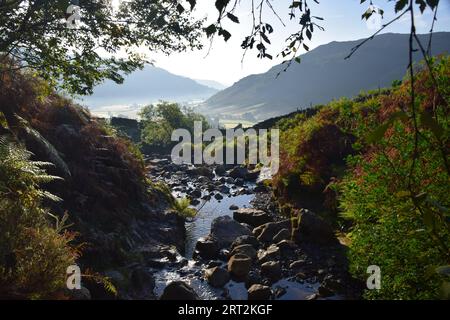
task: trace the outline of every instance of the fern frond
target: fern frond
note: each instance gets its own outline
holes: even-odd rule
[[[59,197],[47,191],[43,190],[37,190],[38,195],[42,198],[44,199],[48,199],[55,202],[61,202],[64,200]]]

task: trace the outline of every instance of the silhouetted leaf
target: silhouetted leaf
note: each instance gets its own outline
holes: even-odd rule
[[[408,4],[408,0],[398,0],[395,5],[395,11],[396,13],[404,9],[407,4]]]
[[[227,13],[227,17],[232,21],[236,23],[239,23],[239,21],[238,17],[237,17],[234,15],[230,13]]]
[[[228,4],[230,0],[216,0],[215,5],[218,11],[221,12],[223,11]]]

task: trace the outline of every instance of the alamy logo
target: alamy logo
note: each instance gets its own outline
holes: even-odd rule
[[[367,273],[371,275],[367,278],[366,286],[367,285],[368,290],[375,290],[373,289],[380,290],[381,288],[381,269],[378,265],[372,265],[367,268]]]
[[[279,129],[273,129],[269,130],[264,129],[256,130],[252,128],[246,129],[245,132],[242,128],[236,129],[227,129],[224,137],[222,131],[218,129],[209,129],[203,132],[201,121],[195,121],[194,126],[194,135],[193,140],[190,132],[185,129],[177,129],[172,132],[171,141],[180,141],[172,150],[171,154],[172,160],[175,164],[192,164],[192,159],[194,164],[228,164],[232,165],[245,163],[252,164],[261,164],[270,168],[272,176],[276,174],[279,168]],[[209,143],[204,148],[204,142]]]
[[[72,29],[74,29],[78,27],[81,19],[80,11],[80,7],[78,5],[74,4],[70,4],[67,8],[66,13],[68,16],[66,20],[66,24],[67,28]]]
[[[66,273],[68,275],[66,283],[67,288],[70,290],[80,290],[81,288],[81,271],[78,265],[72,265],[67,268]]]
[[[369,18],[367,19],[366,24],[369,30],[378,30],[383,27],[381,26],[383,25],[382,21],[383,17],[383,13],[384,13],[382,9],[375,5],[371,4],[366,12],[371,14]]]

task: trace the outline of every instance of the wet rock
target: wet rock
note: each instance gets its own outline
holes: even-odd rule
[[[305,297],[305,300],[316,300],[320,297],[318,295],[314,293],[314,294],[309,295]]]
[[[327,222],[310,211],[303,208],[300,213],[301,214],[300,223],[298,230],[294,233],[295,238],[299,243],[304,242],[311,242],[321,244],[330,244],[336,241],[333,229]]]
[[[232,204],[229,208],[229,210],[237,210],[240,208],[238,206],[233,204],[233,206]]]
[[[168,284],[160,298],[160,300],[200,300],[199,296],[197,294],[190,286],[185,283],[181,281],[175,281]]]
[[[283,240],[290,240],[291,236],[291,235],[290,231],[286,228],[285,228],[281,230],[273,237],[273,242],[276,243],[277,243]]]
[[[153,291],[155,286],[155,280],[152,274],[148,271],[142,268],[138,268],[133,270],[130,277],[132,288],[139,293],[142,298],[148,298],[153,295]]]
[[[228,264],[228,271],[232,274],[239,278],[243,278],[247,276],[250,270],[251,266],[251,258],[245,255],[241,254],[236,254],[229,259]]]
[[[282,272],[280,263],[275,261],[270,261],[263,263],[261,266],[261,275],[270,279],[273,281],[276,281],[280,279],[282,275]]]
[[[235,180],[233,178],[229,177],[227,177],[225,181],[226,183],[233,184],[235,183]]]
[[[260,250],[258,253],[258,262],[260,263],[264,263],[268,261],[274,261],[279,260],[280,256],[280,249],[275,245],[271,245],[265,250]]]
[[[201,258],[206,259],[214,259],[218,257],[219,251],[219,247],[217,241],[213,239],[209,238],[200,238],[197,242],[195,248],[195,253],[199,255]]]
[[[229,247],[237,237],[247,235],[251,235],[251,231],[247,228],[239,223],[228,216],[221,216],[216,218],[212,221],[211,228],[211,236],[218,242],[219,248]]]
[[[256,181],[258,178],[260,174],[260,170],[255,170],[251,171],[247,172],[247,173],[244,177],[245,180],[250,181]]]
[[[260,284],[262,280],[259,272],[255,270],[253,270],[249,272],[245,281],[245,286],[247,289],[251,287],[252,285],[256,284]]]
[[[331,275],[327,275],[321,285],[323,287],[335,293],[343,291],[345,288],[345,287],[341,279],[334,279]]]
[[[199,167],[196,167],[188,169],[186,171],[187,174],[193,176],[202,176],[207,177],[212,179],[214,177],[214,173],[213,172],[210,168],[203,166]]]
[[[256,236],[259,241],[266,242],[270,242],[273,240],[274,236],[278,234],[282,229],[289,229],[291,225],[291,224],[290,220],[282,220],[284,221],[274,222],[270,222],[262,225],[258,227],[253,230],[253,234]]]
[[[214,195],[214,198],[217,200],[222,200],[223,198],[223,196],[219,193],[218,193]]]
[[[252,259],[253,260],[256,258],[257,254],[256,250],[255,249],[252,245],[248,244],[244,244],[242,245],[236,246],[232,251],[230,255],[232,256],[236,254],[242,254],[246,255]]]
[[[245,235],[239,237],[234,240],[231,246],[231,250],[240,245],[246,244],[250,244],[251,245],[256,249],[260,246],[260,242],[253,236],[249,235]]]
[[[210,194],[206,194],[200,199],[209,201],[211,199],[211,195]]]
[[[207,265],[208,267],[209,268],[217,267],[222,265],[222,262],[218,260],[213,260],[209,262],[208,263]]]
[[[244,184],[244,180],[241,178],[237,178],[234,182],[236,186],[243,186]]]
[[[288,240],[282,240],[276,244],[280,251],[281,256],[286,258],[289,257],[293,256],[295,254],[295,250],[297,247],[297,246],[294,241]]]
[[[218,187],[218,191],[222,193],[227,194],[230,192],[230,188],[224,185],[222,185]]]
[[[254,187],[253,191],[257,193],[267,192],[268,190],[268,188],[266,186],[262,185],[258,185]]]
[[[261,210],[250,208],[243,208],[236,210],[233,214],[233,218],[237,221],[242,223],[246,223],[252,226],[253,227],[257,227],[264,224],[272,221],[273,219],[271,215]]]
[[[189,196],[194,199],[199,198],[202,196],[202,191],[200,189],[197,189],[193,190],[193,191],[189,193]]]
[[[329,288],[323,285],[320,285],[318,289],[318,294],[322,297],[329,297],[334,295],[334,292]]]
[[[198,206],[196,205],[200,204],[200,201],[198,199],[194,199],[190,201],[190,204],[193,206]]]
[[[248,173],[248,169],[244,167],[238,166],[229,171],[229,176],[236,179],[239,178],[244,179]]]
[[[306,261],[302,259],[301,260],[297,260],[293,262],[289,265],[289,268],[294,271],[296,271],[302,269],[305,265]]]
[[[86,288],[82,286],[79,290],[75,289],[73,290],[66,289],[65,292],[69,298],[69,299],[74,300],[91,300],[91,295],[90,291]]]
[[[272,294],[271,289],[269,286],[265,286],[260,284],[253,284],[248,290],[248,300],[268,300],[270,299]]]
[[[274,294],[276,298],[280,298],[281,297],[285,294],[287,293],[287,292],[286,288],[279,286],[277,286],[274,291]]]
[[[206,269],[205,272],[205,277],[209,284],[214,287],[219,288],[224,286],[230,279],[229,273],[224,269],[219,267],[212,267],[214,268]]]
[[[215,172],[218,176],[222,176],[226,174],[226,169],[224,165],[218,165],[217,167],[216,165]]]
[[[308,275],[306,273],[302,272],[298,272],[295,276],[295,280],[299,282],[302,282],[308,278]]]

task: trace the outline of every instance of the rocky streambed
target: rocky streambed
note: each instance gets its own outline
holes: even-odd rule
[[[179,252],[174,248],[154,248],[147,264],[154,276],[154,297],[162,299],[216,299],[249,300],[283,299],[294,300],[359,298],[358,287],[348,274],[343,245],[338,242],[331,227],[324,221],[308,210],[302,209],[300,223],[293,231],[291,220],[280,216],[272,200],[270,191],[263,181],[267,178],[265,172],[253,167],[233,166],[206,166],[174,165],[167,156],[148,158],[148,173],[153,181],[164,181],[171,189],[175,198],[187,197],[198,212],[196,217],[186,221],[186,240],[184,252]]]

